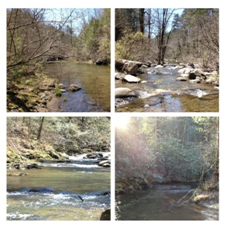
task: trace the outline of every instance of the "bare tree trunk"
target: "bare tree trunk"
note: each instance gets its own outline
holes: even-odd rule
[[[141,31],[144,35],[144,8],[140,8],[139,11],[139,19],[140,33]]]
[[[161,13],[159,8],[157,11],[158,18],[157,16],[158,32],[157,38],[158,48],[158,56],[157,58],[158,64],[164,64],[164,59],[167,46],[169,41],[170,35],[170,31],[167,32],[167,29],[168,23],[174,11],[175,10],[169,11],[169,9],[162,9]]]
[[[41,117],[41,121],[39,127],[37,136],[37,140],[40,140],[41,136],[42,126],[43,128],[44,117]]]
[[[218,182],[219,180],[219,118],[217,118],[216,127],[216,146],[215,159],[215,163],[214,178],[215,182]]]

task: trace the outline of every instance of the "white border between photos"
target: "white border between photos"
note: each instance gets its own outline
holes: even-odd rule
[[[92,225],[97,226],[105,226],[106,224],[112,226],[122,226],[126,224],[138,225],[142,222],[142,226],[159,225],[163,226],[165,224],[172,226],[188,226],[193,225],[198,227],[203,226],[207,227],[212,225],[217,226],[222,226],[226,219],[225,215],[226,211],[224,202],[226,201],[225,193],[221,193],[226,191],[225,184],[225,179],[221,176],[224,174],[225,168],[224,160],[226,160],[226,155],[224,143],[225,123],[225,103],[224,96],[226,99],[225,92],[226,88],[222,86],[226,86],[225,80],[226,76],[224,65],[222,62],[224,55],[225,45],[223,41],[225,41],[224,22],[225,24],[225,7],[223,7],[223,0],[218,0],[206,2],[196,0],[184,1],[171,0],[171,1],[164,0],[160,1],[149,0],[130,1],[122,1],[116,0],[112,1],[94,0],[85,0],[81,1],[77,0],[71,0],[55,1],[51,0],[47,1],[39,0],[40,1],[17,0],[9,0],[1,3],[0,14],[0,28],[2,32],[1,39],[1,53],[0,57],[1,61],[1,65],[0,74],[2,78],[0,86],[1,97],[0,114],[1,137],[0,166],[1,181],[0,192],[0,222],[2,225],[13,226],[26,226],[31,225],[36,226],[40,225],[40,222],[34,221],[6,221],[6,120],[7,116],[111,116],[111,147],[112,155],[111,178],[111,209],[112,219],[110,222],[88,221],[60,221],[50,222],[42,221],[41,224],[47,225],[55,223],[57,224],[70,226],[79,225],[88,226]],[[220,8],[220,86],[223,88],[220,92],[220,113],[115,113],[114,109],[114,46],[115,48],[114,41],[114,8],[138,8],[140,7],[145,8],[200,8],[212,8],[210,7]],[[115,147],[114,143],[115,133],[114,125],[118,118],[123,115],[132,116],[138,116],[142,117],[147,116],[158,116],[162,117],[171,116],[179,116],[183,117],[192,116],[213,116],[220,117],[220,191],[220,220],[212,222],[205,221],[182,221],[158,221],[115,221],[114,218],[115,214],[114,209],[115,194],[114,196],[115,181],[114,154]],[[111,8],[111,61],[113,64],[111,64],[111,113],[7,113],[6,110],[6,34],[6,8],[14,8],[34,8],[38,7],[53,8]]]

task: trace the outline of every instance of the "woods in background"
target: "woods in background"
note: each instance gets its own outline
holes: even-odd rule
[[[32,9],[20,9],[12,8],[7,10],[7,70],[16,75],[27,73],[41,66],[42,62],[48,60],[73,58],[79,61],[91,61],[95,62],[99,59],[108,63],[110,62],[110,9],[38,9],[40,8]]]
[[[11,167],[31,160],[36,161],[52,159],[65,159],[64,154],[73,155],[97,151],[103,151],[110,152],[110,118],[104,117],[7,117],[7,162]]]
[[[116,59],[122,58],[137,61],[147,62],[150,61],[154,63],[161,64],[168,62],[181,62],[194,63],[198,64],[205,69],[218,70],[219,68],[219,9],[207,8],[209,9],[172,9],[164,8],[160,9],[142,8],[140,9],[116,9],[115,14],[115,30],[116,52]]]
[[[219,172],[219,150],[218,146],[219,132],[219,119],[216,117],[153,117],[147,117],[141,118],[135,117],[131,117],[124,128],[116,127],[116,178],[117,190],[127,190],[140,189],[144,186],[149,186],[155,183],[163,183],[175,181],[180,182],[198,182],[202,173],[205,179],[209,179],[208,183],[217,187]]]

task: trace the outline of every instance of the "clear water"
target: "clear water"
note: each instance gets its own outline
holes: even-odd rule
[[[57,63],[46,64],[44,71],[50,78],[55,78],[58,83],[63,83],[66,87],[67,92],[63,92],[61,97],[55,97],[48,103],[47,107],[49,112],[110,112],[110,66],[101,66],[90,64],[85,64],[70,62],[55,62]],[[70,92],[68,88],[70,84],[75,84],[82,88],[75,92]]]
[[[20,170],[8,170],[7,173],[24,172],[29,174],[26,176],[7,176],[7,220],[99,220],[102,212],[110,207],[110,168],[103,168],[98,166],[95,160],[85,161],[80,160],[79,162],[71,163],[59,163],[43,164],[42,169]]]
[[[144,73],[137,76],[142,79],[140,81],[147,81],[147,83],[134,84],[122,82],[123,81],[116,80],[115,85],[117,87],[126,87],[132,89],[138,95],[138,99],[124,99],[123,103],[119,100],[116,110],[119,112],[219,112],[219,90],[209,85],[203,84],[199,84],[182,81],[176,81],[176,78],[180,76],[177,72],[177,70],[171,70],[167,68],[158,69],[159,73],[160,72],[164,74],[160,74]],[[156,89],[162,89],[170,92],[163,95],[154,95]],[[153,68],[151,70],[158,70],[154,68]],[[120,101],[122,104],[124,105],[120,105]]]
[[[216,210],[197,205],[193,203],[183,203],[191,197],[192,191],[189,193],[189,189],[177,187],[170,187],[172,188],[167,187],[157,188],[148,189],[143,191],[131,192],[116,196],[116,216],[117,220],[218,220],[219,217],[218,210]],[[186,197],[185,195],[188,193]],[[184,197],[184,199],[181,198]]]

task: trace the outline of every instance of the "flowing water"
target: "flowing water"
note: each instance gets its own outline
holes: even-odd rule
[[[116,110],[119,112],[219,112],[219,90],[210,85],[202,84],[192,83],[188,81],[176,81],[176,78],[181,75],[176,72],[179,70],[173,70],[168,67],[159,69],[151,68],[149,72],[136,75],[143,81],[146,81],[146,83],[135,84],[123,82],[120,80],[116,80],[115,87],[126,87],[131,89],[137,94],[138,98],[132,98],[116,99]],[[156,89],[161,89],[167,91],[158,95],[154,95]],[[160,72],[158,73],[152,73],[153,70]]]
[[[116,196],[116,216],[117,220],[218,220],[219,216],[218,210],[214,210],[206,207],[197,205],[191,202],[183,203],[189,199],[194,191],[190,186],[186,185],[157,185],[152,188],[141,191],[132,192],[128,192],[124,194]]]
[[[105,210],[110,208],[110,168],[98,167],[96,159],[90,160],[83,159],[83,155],[76,157],[69,157],[71,161],[70,163],[43,163],[40,169],[35,169],[19,171],[28,173],[28,176],[7,176],[7,220],[100,220],[101,213]],[[9,170],[6,172],[12,174],[16,172],[18,173],[18,170]]]
[[[61,97],[55,97],[48,103],[47,107],[49,112],[110,112],[110,66],[101,66],[90,64],[85,64],[70,62],[54,62],[56,63],[46,64],[44,71],[49,77],[57,79],[57,83],[63,83],[66,87],[67,92],[63,92]],[[83,88],[75,92],[71,92],[67,89],[71,83]]]

